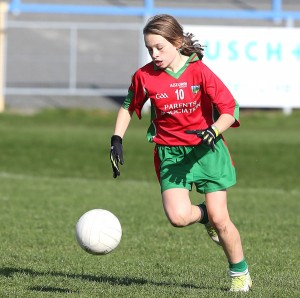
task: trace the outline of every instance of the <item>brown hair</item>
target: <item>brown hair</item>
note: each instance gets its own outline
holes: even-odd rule
[[[193,40],[194,35],[191,33],[184,33],[183,28],[179,23],[173,16],[166,14],[159,14],[161,15],[156,15],[149,19],[145,26],[143,30],[143,34],[154,34],[159,35],[163,37],[180,50],[183,55],[189,56],[193,53],[196,53],[201,61],[203,57],[203,53],[204,49],[198,42],[198,40]]]

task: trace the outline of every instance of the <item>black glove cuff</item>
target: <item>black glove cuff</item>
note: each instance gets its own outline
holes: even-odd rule
[[[111,146],[113,146],[113,144],[118,143],[122,144],[122,138],[121,137],[117,135],[113,135],[111,138]]]

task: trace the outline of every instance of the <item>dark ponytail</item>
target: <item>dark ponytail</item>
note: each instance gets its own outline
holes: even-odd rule
[[[201,61],[204,55],[203,54],[204,49],[202,45],[198,43],[198,40],[194,40],[194,35],[191,33],[186,33],[184,34],[183,43],[180,49],[180,50],[183,55],[189,56],[193,53],[197,53],[198,56]]]

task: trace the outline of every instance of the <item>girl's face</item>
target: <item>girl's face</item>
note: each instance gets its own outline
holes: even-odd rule
[[[153,61],[157,67],[163,69],[172,67],[172,64],[174,64],[177,57],[178,59],[179,56],[179,52],[178,52],[176,47],[163,37],[161,35],[149,34],[145,34],[144,37],[145,45]]]

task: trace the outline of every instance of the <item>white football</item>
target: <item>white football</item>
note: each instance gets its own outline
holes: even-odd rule
[[[122,235],[122,228],[119,220],[114,214],[109,211],[102,209],[93,209],[83,214],[79,219],[76,225],[76,238],[78,243],[82,249],[91,254],[98,255],[104,255],[109,253],[115,249],[119,245]]]

